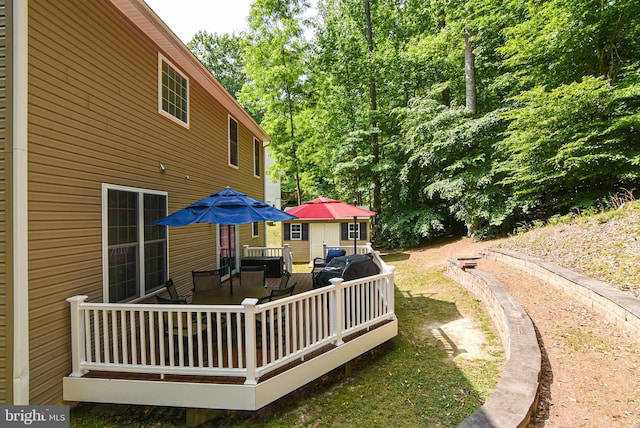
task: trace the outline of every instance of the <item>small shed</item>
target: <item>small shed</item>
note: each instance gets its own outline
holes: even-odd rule
[[[353,247],[354,243],[358,245],[364,245],[369,242],[371,217],[377,214],[365,208],[347,204],[340,201],[324,197],[320,197],[285,211],[299,218],[288,221],[282,222],[282,243],[289,245],[293,253],[295,262],[310,262],[316,257],[323,257],[323,244],[332,247],[338,246],[343,247]]]

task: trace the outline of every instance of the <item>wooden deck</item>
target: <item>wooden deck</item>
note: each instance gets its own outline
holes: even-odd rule
[[[312,289],[313,279],[313,275],[310,273],[292,273],[291,277],[289,280],[288,285],[290,286],[295,283],[297,284],[294,290],[294,294],[298,294]],[[266,278],[267,283],[269,288],[277,288],[280,282],[280,278]]]
[[[242,305],[195,305],[111,304],[86,302],[87,296],[71,297],[72,373],[63,379],[65,400],[232,410],[257,410],[396,336],[398,327],[394,311],[393,268],[379,275],[313,289],[313,275],[309,272],[292,273],[288,286],[297,283],[294,295],[256,306],[252,301]],[[279,288],[280,278],[266,278],[268,288]],[[173,318],[197,321],[172,324]],[[246,323],[247,318],[259,321]]]

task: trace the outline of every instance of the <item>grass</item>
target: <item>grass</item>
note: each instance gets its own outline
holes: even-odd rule
[[[273,222],[266,222],[267,244],[268,247],[282,247],[281,236],[281,224]]]
[[[460,357],[451,358],[439,340],[431,334],[429,326],[440,325],[461,318],[463,314],[476,320],[487,336],[487,344],[497,348],[497,340],[479,303],[443,275],[443,268],[423,269],[412,258],[411,253],[396,252],[385,256],[387,263],[396,265],[396,312],[399,322],[399,333],[397,337],[349,363],[350,370],[336,369],[314,382],[255,412],[232,412],[218,417],[204,426],[229,427],[351,427],[355,424],[362,426],[454,427],[477,409],[490,395],[498,381],[502,367],[503,356],[500,351],[483,360],[465,360]],[[71,427],[161,427],[184,426],[184,410],[138,406],[117,406],[115,411],[96,414],[95,408],[84,404],[71,412]]]
[[[623,204],[613,209],[580,216],[573,215],[553,218],[543,227],[531,227],[502,242],[502,246],[513,249],[522,253],[535,256],[570,269],[636,295],[640,295],[640,265],[637,258],[640,253],[640,201],[626,200]]]

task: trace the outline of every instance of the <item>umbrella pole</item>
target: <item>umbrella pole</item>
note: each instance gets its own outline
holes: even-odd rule
[[[353,230],[354,236],[354,255],[357,254],[357,236],[358,238],[357,229],[357,217],[354,216],[354,226]]]

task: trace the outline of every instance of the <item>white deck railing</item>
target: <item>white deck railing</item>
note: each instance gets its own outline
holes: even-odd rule
[[[282,257],[283,259],[284,269],[289,272],[293,272],[293,255],[289,245],[285,243],[283,247],[250,247],[247,245],[243,245],[243,257]]]
[[[336,249],[342,249],[346,251],[346,254],[354,254],[354,245],[344,245],[340,246],[336,245],[330,245],[326,243],[323,243],[323,257],[326,258],[328,251]],[[355,246],[355,254],[367,254],[375,252],[371,243],[368,243],[364,245],[359,245]]]
[[[162,378],[166,374],[235,377],[245,377],[245,384],[253,384],[264,374],[313,352],[328,344],[341,345],[345,336],[366,329],[386,319],[394,319],[394,294],[393,267],[388,267],[381,274],[347,282],[333,278],[332,285],[256,306],[257,299],[245,299],[241,305],[220,306],[214,305],[107,304],[86,302],[87,296],[77,296],[66,299],[71,303],[72,377],[82,376],[90,370],[141,373],[158,373]]]

